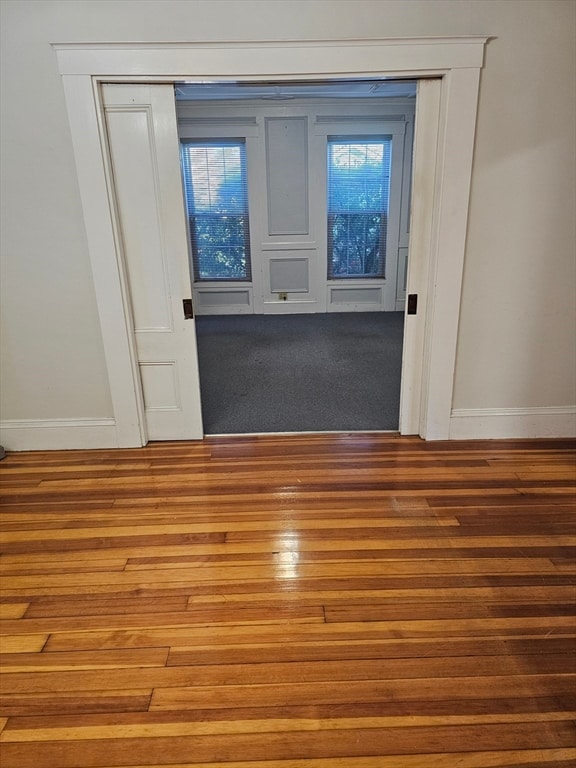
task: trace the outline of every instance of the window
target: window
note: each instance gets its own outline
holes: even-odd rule
[[[391,137],[351,137],[347,138],[329,138],[328,143],[328,279],[363,278],[383,278],[385,274],[385,257],[389,196]]]
[[[249,281],[251,277],[245,144],[243,140],[219,140],[215,141],[186,141],[181,144],[181,153],[186,203],[188,215],[194,276],[195,281],[214,280],[232,280]]]

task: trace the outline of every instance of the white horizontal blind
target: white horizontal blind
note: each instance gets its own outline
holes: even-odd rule
[[[212,280],[230,280],[249,281],[251,277],[245,141],[241,139],[186,141],[181,143],[181,157],[195,281]]]
[[[328,142],[328,279],[385,278],[387,224],[388,218],[392,136],[370,137],[355,136],[351,137],[329,137]]]

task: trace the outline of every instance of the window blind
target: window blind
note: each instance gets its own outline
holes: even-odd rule
[[[370,137],[330,137],[328,141],[328,279],[365,278],[381,278],[385,276],[385,256],[389,198],[391,151],[392,138],[388,136]]]
[[[249,237],[248,202],[245,141],[235,140],[193,141],[182,142],[181,153],[186,205],[188,214],[194,276],[194,280],[251,280]]]

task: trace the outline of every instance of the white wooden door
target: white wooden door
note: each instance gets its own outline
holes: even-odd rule
[[[200,439],[203,435],[200,401],[200,393],[194,318],[185,319],[183,300],[191,300],[191,290],[185,215],[184,211],[174,96],[172,85],[103,85],[103,94],[109,151],[117,213],[119,237],[128,292],[148,440]]]

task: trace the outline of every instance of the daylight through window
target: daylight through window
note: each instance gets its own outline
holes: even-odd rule
[[[193,265],[194,279],[198,281],[209,280],[240,280],[247,281],[251,279],[245,142],[241,140],[187,141],[181,144],[181,154]]]
[[[386,235],[388,215],[391,150],[391,137],[366,138],[362,137],[328,138],[328,279],[365,278],[383,278],[385,274]]]

